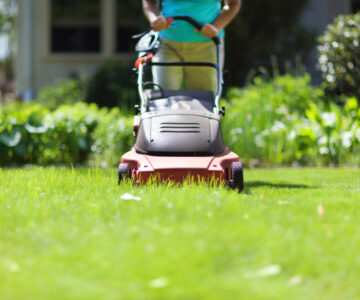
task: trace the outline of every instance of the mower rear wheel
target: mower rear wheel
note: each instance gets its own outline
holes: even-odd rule
[[[241,163],[239,162],[234,162],[232,163],[231,172],[232,177],[231,181],[231,185],[233,189],[237,189],[240,193],[244,188],[243,167]]]
[[[128,163],[120,163],[119,167],[118,168],[118,183],[119,185],[121,181],[126,178],[130,178],[129,166]]]

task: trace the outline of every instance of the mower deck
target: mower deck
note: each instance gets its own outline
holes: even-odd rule
[[[231,174],[232,163],[240,161],[239,160],[238,156],[227,148],[226,147],[224,152],[215,156],[157,156],[137,153],[134,147],[122,157],[122,164],[128,164],[129,172],[128,176],[135,179],[136,183],[145,183],[152,177],[153,177],[161,181],[172,181],[180,183],[190,177],[197,181],[205,180],[206,181],[215,180],[220,182],[223,181],[229,181]]]

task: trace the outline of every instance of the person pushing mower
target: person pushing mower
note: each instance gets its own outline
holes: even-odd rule
[[[222,135],[221,124],[221,117],[225,116],[225,107],[219,108],[223,83],[222,62],[222,49],[223,29],[234,17],[240,8],[241,0],[227,0],[222,10],[220,0],[163,0],[161,12],[155,0],[143,0],[144,11],[152,25],[148,30],[133,37],[139,39],[135,47],[138,54],[134,70],[136,75],[140,103],[135,108],[133,131],[136,141],[132,149],[123,155],[118,170],[118,183],[127,178],[133,178],[137,184],[143,184],[149,180],[182,182],[186,180],[203,181],[215,184],[223,183],[240,192],[244,189],[243,168],[238,155],[225,146]],[[153,75],[149,82],[148,71],[152,71]]]
[[[216,47],[211,39],[218,36],[221,40],[221,47],[223,47],[224,29],[234,18],[239,12],[241,5],[241,0],[225,0],[222,8],[220,0],[142,0],[144,14],[148,19],[153,30],[158,31],[162,41],[162,46],[160,50],[153,59],[154,62],[159,61],[197,61],[216,62],[217,58],[217,54]],[[158,67],[153,67],[154,82],[169,90],[179,90],[183,88],[193,90],[205,90],[212,91],[216,95],[217,83],[217,76],[215,70],[198,67],[194,68],[180,67],[169,67],[165,69]],[[203,25],[200,31],[196,30],[189,23],[182,21],[175,21],[170,24],[168,18],[175,16],[188,16]]]

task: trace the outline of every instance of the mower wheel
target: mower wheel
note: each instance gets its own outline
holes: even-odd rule
[[[241,163],[239,162],[233,162],[232,165],[231,172],[232,178],[231,182],[231,186],[233,189],[237,189],[239,192],[243,190],[244,186],[243,171],[243,167]]]
[[[118,168],[118,183],[119,185],[121,181],[126,178],[130,178],[129,166],[128,163],[120,163],[119,167]]]

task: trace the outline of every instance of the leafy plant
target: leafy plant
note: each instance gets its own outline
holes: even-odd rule
[[[232,149],[249,162],[252,159],[258,159],[267,164],[289,164],[300,159],[299,147],[303,147],[302,143],[295,138],[298,134],[303,133],[306,129],[305,112],[310,107],[312,102],[320,102],[323,95],[322,89],[311,87],[309,74],[302,77],[294,77],[290,75],[278,77],[271,81],[266,81],[259,78],[255,79],[254,84],[242,89],[235,88],[228,91],[227,97],[230,101],[227,115],[224,119],[224,136],[231,149]]]
[[[351,162],[357,165],[360,161],[357,154],[360,150],[360,110],[356,98],[345,99],[345,107],[340,107],[334,104],[320,104],[320,106],[312,105],[310,109],[306,112],[307,117],[313,124],[318,129],[314,131],[315,141],[315,148],[317,151],[322,164],[334,164],[336,165]]]
[[[54,110],[60,106],[64,104],[68,105],[72,105],[78,102],[84,101],[85,89],[84,85],[81,81],[77,80],[58,80],[55,85],[47,86],[44,87],[39,91],[38,96],[36,101],[45,107],[51,110]]]
[[[223,120],[223,133],[226,145],[240,156],[248,165],[254,160],[268,166],[299,165],[360,165],[360,107],[355,97],[346,98],[343,106],[338,106],[330,101],[324,101],[324,91],[320,88],[311,86],[309,75],[298,77],[287,75],[277,77],[269,81],[258,78],[246,88],[233,88],[227,93],[228,111],[227,115]],[[63,105],[52,111],[36,103],[16,104],[0,108],[0,165],[32,163],[43,164],[80,164],[88,163],[94,166],[113,166],[119,163],[123,153],[129,150],[134,142],[132,135],[132,116],[127,116],[118,108],[98,108],[96,104],[88,104],[80,102],[73,105]]]
[[[92,102],[96,103],[101,107],[119,107],[127,110],[131,110],[138,99],[137,94],[137,88],[135,79],[132,76],[131,69],[131,65],[116,61],[109,61],[100,67],[90,80],[88,85],[86,98],[88,102]]]
[[[113,166],[119,164],[121,159],[122,154],[131,149],[131,147],[135,140],[132,134],[132,126],[133,122],[132,117],[125,117],[117,107],[110,110],[104,108],[99,111],[100,121],[97,126],[92,135],[94,142],[91,147],[91,151],[92,153],[90,163],[97,166]]]
[[[231,89],[227,96],[230,101],[229,112],[223,123],[224,133],[227,144],[249,164],[254,159],[258,160],[265,165],[287,165],[291,164],[310,165],[335,165],[353,163],[358,165],[360,161],[357,154],[360,149],[360,124],[359,119],[360,111],[355,98],[345,99],[345,107],[340,107],[328,101],[324,101],[324,93],[322,89],[311,86],[309,76],[297,77],[286,75],[267,81],[256,79],[254,84],[244,89]]]
[[[131,134],[131,130],[121,124],[129,124],[128,120],[120,115],[119,110],[108,111],[107,109],[99,110],[95,104],[78,103],[74,105],[64,105],[52,112],[38,104],[28,104],[14,105],[3,107],[0,112],[0,165],[32,163],[41,164],[77,164],[87,162],[89,155],[93,153],[102,158],[101,162],[107,159],[107,163],[115,164],[116,160],[120,160],[121,153],[127,149]],[[110,156],[103,159],[105,154]]]
[[[38,105],[14,105],[0,110],[0,164],[2,165],[14,163],[25,163],[34,161],[36,156],[40,153],[42,144],[40,135],[49,129],[43,122],[45,116],[49,113],[48,110]]]
[[[343,94],[350,96],[355,96],[360,100],[360,88],[359,84],[360,80],[360,13],[355,14],[339,16],[333,24],[328,25],[326,32],[320,39],[319,54],[319,64],[323,74],[323,78],[326,85],[332,93]]]

